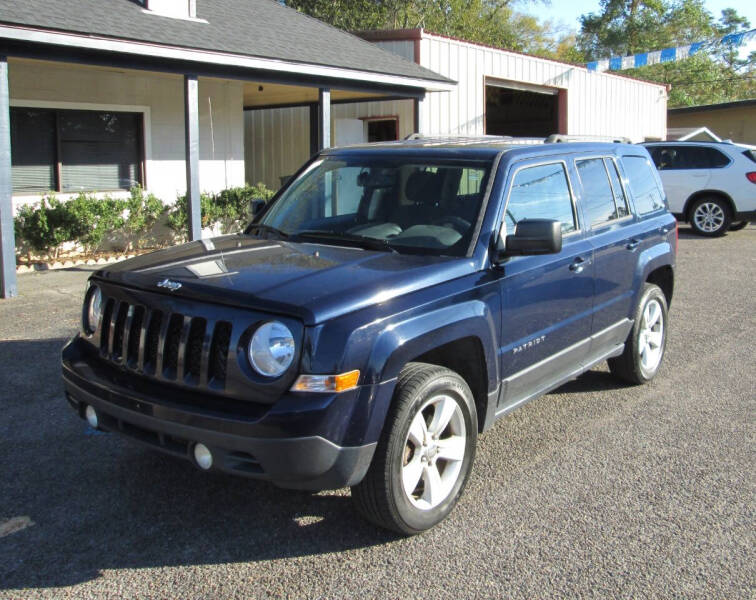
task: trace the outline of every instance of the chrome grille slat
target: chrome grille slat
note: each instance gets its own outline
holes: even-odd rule
[[[123,353],[124,335],[124,330],[129,310],[129,304],[125,302],[119,302],[117,309],[114,313],[112,338],[111,349],[111,359],[118,363],[122,362],[124,357]]]
[[[145,343],[143,369],[145,373],[152,374],[157,373],[156,368],[157,355],[159,354],[159,347],[160,333],[162,329],[163,317],[163,312],[155,309],[150,312],[150,319],[147,328]]]
[[[101,320],[101,328],[99,334],[99,340],[100,351],[103,356],[109,355],[110,333],[112,331],[111,322],[115,303],[115,299],[110,298],[103,302],[105,306]]]
[[[168,313],[163,316],[161,323],[160,332],[158,336],[157,348],[155,360],[155,376],[160,379],[164,377],[164,367],[165,347],[166,339],[171,317],[170,313]]]
[[[127,304],[126,317],[123,325],[121,334],[122,340],[120,351],[122,360],[125,364],[128,364],[128,355],[129,341],[133,319],[135,313],[135,309],[134,305]]]
[[[179,381],[185,381],[187,344],[192,322],[192,318],[184,315],[179,340],[176,359],[176,379]]]
[[[232,323],[228,321],[216,321],[203,316],[164,311],[157,307],[150,307],[129,298],[107,296],[103,298],[104,308],[97,340],[101,356],[110,363],[158,381],[172,382],[195,388],[204,388],[219,391],[225,388],[232,332]]]
[[[154,312],[146,308],[145,307],[142,317],[139,333],[139,337],[136,367],[139,372],[144,372],[145,364],[145,349],[147,341],[147,336],[149,324]]]
[[[202,343],[199,379],[199,385],[203,386],[207,386],[208,382],[208,375],[211,347],[215,326],[215,322],[207,320],[204,332]]]

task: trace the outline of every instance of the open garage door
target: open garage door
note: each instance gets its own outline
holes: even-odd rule
[[[566,133],[566,90],[511,82],[500,82],[486,79],[486,90],[485,133],[489,135],[504,135],[522,137],[546,137],[555,133]]]

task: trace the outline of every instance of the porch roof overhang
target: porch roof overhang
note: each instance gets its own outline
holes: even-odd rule
[[[431,79],[326,65],[197,49],[43,29],[0,23],[0,40],[3,46],[2,53],[10,57],[37,59],[175,73],[191,73],[199,76],[223,78],[302,87],[338,89],[344,92],[354,92],[354,97],[391,95],[409,98],[420,98],[427,92],[450,91],[456,87],[456,82],[439,76]],[[343,99],[350,97],[342,94]]]

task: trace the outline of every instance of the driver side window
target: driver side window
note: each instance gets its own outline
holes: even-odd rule
[[[517,222],[528,219],[549,219],[559,221],[564,234],[578,230],[566,171],[562,162],[521,168],[514,177],[506,209],[505,218],[508,234],[514,233]]]

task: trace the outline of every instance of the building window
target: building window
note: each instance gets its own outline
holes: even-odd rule
[[[394,141],[399,139],[398,130],[398,118],[394,117],[390,118],[371,118],[367,119],[367,133],[368,143],[377,142]]]
[[[63,192],[127,190],[136,185],[144,185],[143,146],[142,142],[143,118],[142,113],[74,110],[57,110],[21,107],[11,107],[12,186],[14,194],[41,194],[51,191]]]

